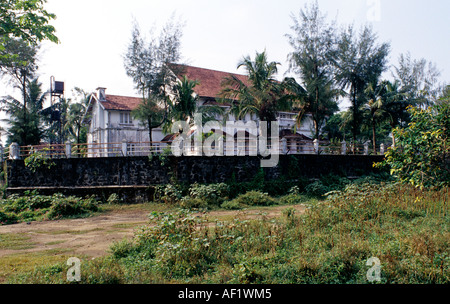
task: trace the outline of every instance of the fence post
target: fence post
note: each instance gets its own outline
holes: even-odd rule
[[[19,144],[14,142],[15,143],[11,143],[10,148],[10,159],[16,160],[20,159],[20,148]]]
[[[127,152],[128,148],[127,150],[128,146],[128,143],[125,141],[123,141],[122,144],[122,149],[121,147],[122,153],[122,154],[125,158],[128,154],[128,150]]]
[[[385,146],[383,142],[381,145],[380,143],[380,154],[383,155],[384,155],[385,151]]]
[[[287,142],[286,138],[282,138],[281,141],[281,143],[282,153],[285,154],[287,153]]]
[[[368,141],[364,143],[364,155],[368,155],[369,153],[369,145],[370,141]]]
[[[341,142],[341,153],[342,155],[346,155],[347,153],[347,144],[345,140]]]
[[[67,158],[71,158],[72,156],[72,144],[69,142],[68,141],[65,145],[65,154]]]
[[[317,154],[319,154],[319,141],[320,140],[316,139],[313,141],[314,147],[314,152]]]

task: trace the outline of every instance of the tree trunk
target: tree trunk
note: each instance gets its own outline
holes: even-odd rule
[[[153,143],[152,134],[152,130],[151,119],[148,119],[149,136],[150,146],[151,148],[152,146],[152,141]]]
[[[352,90],[353,100],[353,124],[352,128],[353,142],[352,151],[355,156],[356,153],[356,146],[357,128],[357,113],[356,94],[356,90],[353,86]]]
[[[22,132],[22,145],[28,145],[27,136],[27,106],[26,87],[26,73],[23,73],[23,77],[21,85],[22,85],[23,105],[23,123],[25,128]]]
[[[372,137],[373,145],[373,149],[375,156],[376,154],[376,131],[375,120],[376,119],[372,118],[372,131],[373,139]]]

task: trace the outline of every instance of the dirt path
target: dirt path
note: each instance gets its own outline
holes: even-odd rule
[[[111,212],[89,218],[39,222],[21,223],[12,225],[0,226],[0,234],[17,234],[30,237],[31,248],[14,250],[10,249],[0,249],[0,258],[8,255],[20,253],[28,253],[52,250],[63,250],[65,254],[82,255],[86,255],[93,258],[103,256],[107,254],[109,248],[113,242],[132,237],[136,229],[148,223],[148,216],[149,212],[144,210],[128,210],[123,210]],[[248,218],[255,218],[264,216],[269,218],[279,216],[286,206],[278,207],[266,208],[259,210],[250,210],[242,212],[236,211],[215,211],[207,213],[209,219],[220,219],[231,218],[234,216],[242,216]],[[304,212],[304,206],[300,205],[292,206],[300,213]]]

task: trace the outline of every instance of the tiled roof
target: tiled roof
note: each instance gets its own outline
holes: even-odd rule
[[[248,77],[243,75],[207,69],[184,65],[172,64],[173,70],[176,75],[180,78],[184,76],[191,80],[196,80],[200,83],[194,88],[195,93],[202,97],[216,98],[223,89],[222,84],[223,80],[231,75],[236,77],[243,82],[246,83],[248,82]]]
[[[106,95],[106,101],[100,101],[106,110],[130,111],[134,110],[141,103],[142,99],[143,98],[131,97],[122,96],[110,95]]]
[[[200,83],[194,88],[195,93],[201,97],[213,99],[206,102],[205,105],[218,105],[215,99],[223,89],[222,84],[223,80],[231,75],[236,77],[245,83],[248,81],[248,77],[243,75],[235,74],[213,70],[195,67],[184,65],[172,64],[171,67],[174,72],[180,79],[184,76],[186,76],[191,80],[196,80]],[[139,105],[142,100],[142,98],[112,95],[106,95],[106,101],[100,101],[106,110],[130,111],[135,109]],[[222,105],[229,106],[229,104],[220,104]]]

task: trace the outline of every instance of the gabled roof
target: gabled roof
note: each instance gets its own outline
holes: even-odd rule
[[[233,76],[245,83],[248,83],[248,76],[202,68],[178,64],[171,64],[171,68],[175,75],[180,79],[184,76],[191,80],[195,80],[200,83],[194,88],[194,92],[200,97],[210,99],[203,105],[218,105],[216,99],[222,90],[222,83],[224,79],[230,76]],[[98,101],[105,110],[128,111],[133,111],[141,102],[143,98],[133,97],[113,95],[105,95],[105,100],[99,100],[94,93],[91,98],[91,102],[86,114],[91,110],[92,101]],[[229,104],[219,104],[223,106],[229,106]]]
[[[237,74],[202,68],[178,64],[171,64],[172,69],[176,75],[180,80],[184,75],[190,80],[196,80],[200,83],[194,88],[195,93],[201,97],[211,98],[215,98],[219,95],[223,88],[222,83],[224,79],[230,76],[233,76],[245,83],[248,83],[248,77],[244,75]]]
[[[131,111],[137,108],[140,103],[142,102],[142,98],[132,97],[123,96],[111,95],[106,95],[106,100],[104,101],[99,101],[106,110],[130,111]]]

